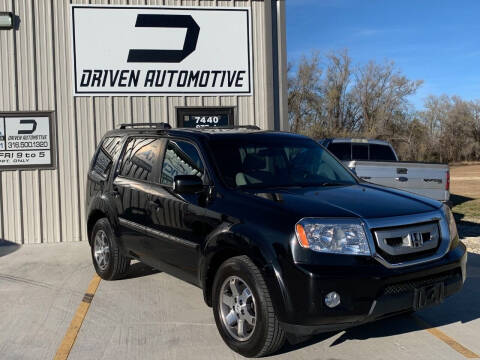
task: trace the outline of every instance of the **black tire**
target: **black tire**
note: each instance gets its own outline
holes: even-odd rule
[[[225,343],[233,350],[246,357],[262,357],[276,352],[284,345],[286,337],[285,331],[280,325],[274,310],[269,292],[262,275],[259,270],[247,256],[239,256],[227,260],[221,265],[216,274],[213,286],[212,293],[213,311],[217,327]],[[232,276],[240,278],[251,290],[255,300],[255,327],[251,336],[247,341],[239,341],[232,336],[227,329],[221,314],[221,296],[222,286],[226,280]]]
[[[92,233],[91,253],[94,266],[97,273],[103,280],[115,280],[123,278],[128,272],[130,264],[130,259],[121,254],[119,247],[118,248],[116,237],[111,227],[110,222],[105,217],[97,221],[93,228]],[[106,242],[109,249],[109,258],[107,264],[98,264],[94,253],[96,237],[98,235],[100,236],[105,234]]]

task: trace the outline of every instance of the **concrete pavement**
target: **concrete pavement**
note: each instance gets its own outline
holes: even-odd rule
[[[164,273],[154,271],[139,262],[133,266],[128,279],[112,282],[101,281],[68,359],[237,359],[242,357],[228,349],[217,332],[211,309],[204,304],[201,290]],[[94,273],[87,243],[70,243],[53,245],[31,245],[22,247],[0,246],[0,358],[5,359],[52,359],[64,336]],[[288,345],[272,359],[452,359],[464,359],[465,356],[425,329],[415,315],[389,319],[344,331],[317,336],[306,343],[293,346]],[[476,354],[480,354],[480,255],[469,254],[468,279],[462,292],[447,300],[440,306],[422,311],[418,316]]]
[[[87,285],[94,273],[89,261],[88,245],[77,243],[52,245],[30,245],[17,248],[16,246],[0,246],[0,359],[52,359],[84,293]]]

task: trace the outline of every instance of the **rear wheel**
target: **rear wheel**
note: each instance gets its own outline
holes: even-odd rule
[[[229,347],[242,355],[249,357],[261,357],[276,352],[283,346],[286,337],[284,331],[280,326],[273,308],[270,296],[264,280],[259,270],[247,256],[240,256],[225,261],[218,270],[213,284],[213,310],[216,323],[222,338]]]
[[[114,280],[122,278],[127,274],[130,264],[130,259],[122,255],[118,246],[116,238],[112,230],[110,223],[107,218],[102,218],[94,225],[92,233],[91,253],[94,266],[97,273],[102,279],[109,280]]]

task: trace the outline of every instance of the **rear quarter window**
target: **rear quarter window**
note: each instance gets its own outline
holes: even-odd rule
[[[122,137],[108,137],[103,140],[98,152],[94,163],[91,170],[103,176],[108,177],[110,173],[115,156],[121,151]]]

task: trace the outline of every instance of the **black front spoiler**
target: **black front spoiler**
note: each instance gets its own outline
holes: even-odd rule
[[[442,293],[440,297],[431,303],[424,303],[419,305],[419,289],[415,289],[398,294],[391,294],[383,295],[374,300],[368,314],[353,322],[316,325],[306,325],[290,324],[281,322],[282,327],[290,335],[289,340],[292,338],[294,343],[296,338],[300,339],[320,333],[343,330],[381,319],[415,311],[427,306],[435,305],[441,302],[446,298],[460,291],[463,286],[463,277],[461,272],[457,272],[456,274],[443,282],[441,288]]]

